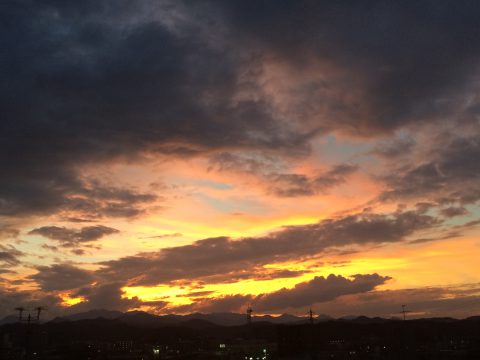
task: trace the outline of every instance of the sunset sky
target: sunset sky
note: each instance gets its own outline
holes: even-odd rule
[[[46,305],[49,317],[98,309],[147,311],[157,314],[203,312],[244,312],[250,303],[256,314],[304,314],[309,310],[337,317],[349,315],[396,317],[406,303],[412,317],[450,316],[460,318],[480,314],[480,5],[475,1],[349,1],[213,0],[197,1],[103,0],[26,0],[11,2],[1,9],[0,230],[0,316],[11,314],[16,306]]]

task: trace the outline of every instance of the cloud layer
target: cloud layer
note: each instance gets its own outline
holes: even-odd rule
[[[120,232],[113,228],[101,225],[97,225],[95,226],[89,226],[78,229],[71,229],[63,227],[51,226],[46,226],[34,229],[29,232],[30,235],[40,235],[46,238],[59,242],[62,247],[77,247],[87,243],[93,242],[98,240],[105,236]]]
[[[184,286],[194,299],[182,309],[209,311],[239,309],[249,301],[265,312],[323,303],[327,308],[333,299],[354,299],[358,304],[388,302],[391,294],[377,291],[379,285],[388,285],[389,274],[378,275],[373,263],[364,274],[319,276],[314,268],[292,266],[309,261],[328,262],[330,254],[357,254],[375,247],[394,248],[432,245],[424,254],[449,253],[450,248],[433,245],[441,241],[448,244],[477,235],[480,194],[480,106],[478,82],[480,58],[480,6],[473,2],[419,0],[414,2],[302,1],[155,1],[25,1],[3,7],[0,40],[5,56],[0,57],[0,106],[3,114],[0,129],[0,304],[7,306],[17,301],[43,301],[61,310],[62,299],[70,297],[81,301],[70,309],[102,307],[125,310],[148,305],[159,309],[174,308],[161,295],[149,305],[138,296],[127,298],[125,286]],[[210,292],[200,286],[299,278],[295,286],[260,295]],[[444,288],[429,292],[422,287],[417,305],[425,312],[447,308]],[[476,296],[453,291],[461,304]],[[455,281],[476,282],[473,270]],[[418,269],[426,271],[430,259]],[[385,250],[385,261],[394,256]]]

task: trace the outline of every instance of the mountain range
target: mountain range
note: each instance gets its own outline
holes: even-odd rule
[[[213,313],[195,313],[184,315],[169,314],[167,315],[157,315],[141,311],[132,311],[126,312],[98,309],[55,318],[46,322],[60,323],[63,322],[73,322],[83,320],[105,319],[106,320],[116,320],[129,325],[144,327],[179,326],[183,326],[195,328],[202,328],[212,326],[234,326],[245,325],[247,321],[245,314],[225,312]],[[252,316],[252,323],[277,324],[294,324],[309,323],[308,317],[297,316],[289,314],[283,314],[279,316],[264,315]],[[347,316],[337,319],[335,319],[327,315],[322,314],[314,317],[314,322],[323,322],[333,320],[343,322],[370,323],[381,323],[389,321],[399,321],[399,318],[394,318],[388,319],[377,317],[371,318],[364,316]],[[0,320],[0,326],[6,324],[18,322],[18,316],[10,315]],[[449,318],[434,318],[430,319],[424,319],[442,322],[458,321],[457,319]],[[465,320],[480,320],[480,316],[475,316]]]
[[[164,315],[156,315],[141,311],[133,311],[125,312],[100,309],[54,318],[48,322],[72,322],[82,320],[91,320],[100,318],[110,320],[118,320],[124,323],[131,325],[151,327],[166,326],[176,326],[183,325],[195,327],[201,324],[208,327],[208,324],[224,326],[236,326],[243,325],[247,322],[245,314],[224,312],[218,313],[194,313],[186,315],[178,315],[174,314]],[[289,324],[306,322],[309,320],[305,317],[301,317],[289,314],[283,314],[279,316],[264,315],[258,316],[252,316],[252,322],[256,323]],[[10,315],[0,320],[0,325],[19,321],[17,316]],[[319,315],[315,321],[326,321],[334,319],[326,315]]]

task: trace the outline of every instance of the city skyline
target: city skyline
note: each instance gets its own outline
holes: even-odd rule
[[[250,305],[256,314],[305,314],[310,310],[335,317],[354,315],[397,317],[406,303],[409,317],[466,317],[480,314],[480,165],[480,105],[478,83],[480,56],[480,5],[470,2],[432,1],[372,1],[367,4],[354,1],[87,1],[25,1],[9,4],[2,9],[2,113],[0,137],[0,317],[11,315],[17,306],[46,307],[49,318],[103,308],[120,311],[141,310],[157,314],[205,312],[245,312]]]

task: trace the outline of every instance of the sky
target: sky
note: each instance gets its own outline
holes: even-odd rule
[[[21,0],[1,8],[0,161],[0,316],[9,315],[16,306],[46,306],[50,317],[98,309],[126,311],[140,310],[158,314],[204,312],[244,312],[250,303],[256,314],[305,314],[311,307],[317,314],[396,317],[405,303],[411,317],[450,316],[460,318],[480,314],[480,22],[480,4],[475,1],[276,1],[212,0],[199,1],[101,0]]]

